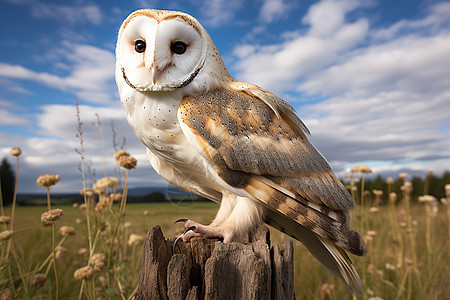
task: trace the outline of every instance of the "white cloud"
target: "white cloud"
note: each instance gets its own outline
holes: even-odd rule
[[[30,11],[32,16],[38,18],[42,18],[55,19],[66,24],[85,23],[99,24],[102,20],[101,8],[97,4],[91,3],[82,3],[71,5],[56,4],[43,2],[35,0],[5,0],[13,4],[26,6]]]
[[[201,24],[216,27],[226,23],[232,21],[234,17],[236,12],[244,5],[244,1],[240,0],[214,0],[204,1],[192,0],[192,2],[197,5],[201,14]]]
[[[28,124],[28,120],[18,115],[12,113],[6,110],[2,109],[0,109],[0,125],[11,125],[22,126]]]
[[[297,107],[297,111],[312,132],[311,140],[327,158],[338,172],[342,172],[349,164],[367,161],[385,162],[387,168],[398,168],[402,164],[407,164],[409,168],[423,169],[432,168],[443,170],[450,162],[450,141],[448,137],[450,130],[450,93],[448,89],[450,70],[444,62],[450,61],[450,32],[449,28],[450,14],[446,13],[450,8],[448,3],[437,4],[429,9],[427,15],[418,20],[403,20],[385,28],[370,28],[368,20],[363,18],[350,22],[348,16],[354,10],[371,4],[371,2],[326,0],[312,6],[302,21],[308,27],[307,31],[290,32],[285,42],[263,46],[250,44],[240,45],[234,49],[236,60],[234,68],[238,73],[237,79],[249,81],[280,94],[285,93],[303,95],[308,99],[321,99],[309,104]]]
[[[278,93],[289,90],[295,90],[298,80],[310,72],[321,69],[338,60],[343,52],[353,48],[365,38],[368,28],[368,20],[360,19],[352,23],[347,23],[343,21],[347,12],[358,7],[351,1],[324,1],[311,7],[304,21],[310,25],[310,30],[305,34],[288,34],[292,38],[278,45],[266,45],[244,44],[235,48],[234,53],[239,59],[233,66],[238,74],[237,78],[257,84]],[[335,13],[332,29],[320,24],[327,22],[317,20],[318,16],[326,15]]]
[[[69,71],[65,77],[44,72],[36,72],[22,66],[9,64],[0,62],[0,77],[29,80],[41,83],[59,90],[73,93],[78,97],[86,101],[93,103],[101,103],[105,104],[112,101],[114,95],[117,95],[114,80],[114,74],[115,58],[114,54],[110,51],[87,45],[82,45],[63,43],[64,49],[55,55],[52,63],[56,65],[61,64]]]
[[[271,23],[280,19],[287,16],[292,6],[292,3],[282,0],[265,0],[261,8],[260,14],[259,16],[260,20],[264,23]]]

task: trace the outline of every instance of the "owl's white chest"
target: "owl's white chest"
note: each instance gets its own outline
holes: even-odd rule
[[[175,93],[132,93],[127,97],[121,97],[123,105],[125,109],[127,120],[140,140],[159,161],[163,161],[165,165],[169,165],[180,174],[185,177],[195,181],[202,182],[202,178],[210,177],[211,167],[210,163],[190,144],[182,130],[177,116],[179,104],[182,100],[182,95]],[[159,174],[163,173],[160,163],[155,164],[151,161],[152,165]],[[169,177],[165,179],[171,181]]]

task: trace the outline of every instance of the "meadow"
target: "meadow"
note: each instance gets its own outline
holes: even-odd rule
[[[148,230],[155,225],[160,225],[166,237],[174,237],[182,232],[182,225],[173,225],[174,221],[180,218],[189,218],[207,224],[211,222],[218,208],[216,203],[200,202],[193,196],[179,196],[167,199],[167,203],[127,204],[127,182],[137,161],[124,150],[118,150],[114,157],[119,168],[116,177],[105,177],[97,180],[93,187],[85,187],[86,178],[82,178],[84,187],[81,192],[80,203],[58,206],[57,201],[51,199],[51,187],[59,182],[59,176],[54,174],[42,174],[36,182],[47,190],[46,206],[16,206],[16,191],[12,205],[5,208],[0,200],[0,253],[1,257],[0,274],[0,299],[133,299],[138,284],[143,242]],[[351,295],[340,281],[328,273],[299,242],[294,241],[295,273],[295,290],[297,299],[450,299],[450,204],[450,184],[445,185],[444,198],[439,201],[431,195],[413,196],[414,187],[406,174],[398,174],[402,184],[397,190],[391,177],[386,180],[385,193],[380,190],[365,190],[365,175],[371,171],[365,166],[356,166],[347,180],[347,186],[358,205],[352,213],[352,227],[363,235],[369,246],[368,256],[362,257],[350,256],[361,277],[365,293],[361,296]],[[280,243],[288,237],[271,228],[272,244]],[[20,149],[14,147],[11,153],[19,161]]]
[[[449,280],[450,272],[448,218],[445,206],[441,206],[437,213],[432,212],[427,213],[427,204],[411,206],[409,216],[403,205],[399,205],[392,211],[390,207],[383,205],[376,212],[368,206],[363,209],[358,208],[353,212],[354,227],[360,227],[359,212],[366,218],[364,233],[369,244],[369,254],[365,257],[351,257],[362,279],[365,292],[359,299],[448,299],[450,292]],[[57,255],[56,262],[58,272],[59,292],[59,299],[93,298],[98,299],[112,299],[127,298],[131,296],[138,282],[142,247],[142,241],[139,237],[144,238],[149,228],[160,224],[166,237],[173,237],[181,231],[180,225],[173,225],[174,220],[184,217],[190,218],[206,223],[212,220],[218,208],[217,204],[201,202],[195,203],[188,199],[184,202],[141,204],[131,204],[127,206],[123,221],[123,231],[117,244],[124,247],[120,252],[121,257],[108,267],[106,263],[89,278],[80,280],[74,279],[74,272],[78,269],[84,267],[89,259],[89,244],[86,232],[86,208],[63,206],[64,214],[56,223],[56,233],[64,226],[72,226],[76,233],[72,236],[57,236],[56,241],[57,245],[64,237],[63,254]],[[51,254],[51,228],[42,226],[40,216],[47,207],[17,207],[16,214],[17,219],[14,236],[14,242],[22,272],[27,288],[23,283],[14,258],[10,258],[9,267],[3,263],[1,270],[2,274],[1,288],[3,292],[14,286],[15,299],[49,299],[55,297],[55,278],[51,268],[47,265],[39,269],[42,264]],[[295,249],[295,289],[297,299],[353,299],[341,282],[327,272],[298,241],[294,241]],[[46,274],[46,280],[42,287],[34,287],[29,283],[34,274]],[[97,244],[98,249],[107,249],[109,234],[100,231]],[[271,228],[272,243],[280,242],[288,237]],[[392,223],[392,212],[395,212],[396,224]],[[133,236],[138,236],[138,242],[130,242]],[[80,291],[84,281],[86,286],[80,297]],[[2,255],[7,243],[2,242]],[[118,204],[110,208],[118,210]],[[405,224],[411,221],[411,227]]]

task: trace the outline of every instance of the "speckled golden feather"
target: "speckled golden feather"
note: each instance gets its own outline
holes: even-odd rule
[[[252,85],[235,83],[228,90],[222,89],[203,94],[184,98],[179,107],[180,118],[184,125],[188,126],[197,138],[197,142],[209,160],[213,162],[219,175],[227,184],[246,191],[270,209],[278,212],[292,219],[320,236],[357,255],[363,255],[366,251],[365,243],[359,234],[348,227],[348,210],[354,208],[354,202],[348,192],[334,175],[326,161],[308,140],[305,133],[307,129],[288,104],[274,95]]]

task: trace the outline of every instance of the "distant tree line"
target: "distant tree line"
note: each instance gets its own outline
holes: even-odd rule
[[[414,201],[417,201],[418,197],[425,194],[431,195],[435,197],[439,200],[445,197],[445,185],[450,183],[450,171],[445,171],[442,176],[437,176],[433,174],[429,174],[425,177],[416,176],[405,179],[412,182],[413,188],[412,196]],[[13,169],[5,157],[1,162],[0,168],[1,184],[1,192],[4,206],[12,203],[14,189],[15,175]],[[388,186],[385,179],[380,174],[375,177],[370,177],[365,180],[365,188],[369,203],[373,194],[373,190],[379,190],[383,191],[383,199],[388,199]],[[139,197],[130,197],[131,202],[164,202],[168,199],[162,194],[158,192]],[[400,178],[398,178],[394,181],[393,192],[394,192],[401,196],[401,187],[404,181]],[[355,185],[360,192],[361,182],[357,182]],[[350,179],[342,181],[348,186]],[[203,199],[195,199],[198,201],[205,200]]]
[[[412,200],[416,202],[418,201],[418,197],[426,194],[434,196],[438,201],[442,198],[445,198],[445,185],[450,183],[450,171],[446,171],[440,177],[433,174],[429,174],[424,177],[418,176],[404,179],[411,182],[413,186]],[[385,178],[378,174],[376,177],[372,178],[373,177],[366,178],[364,188],[369,199],[374,198],[373,190],[379,190],[383,191],[382,199],[384,199],[386,204],[388,197],[388,185]],[[402,194],[401,187],[403,184],[404,180],[400,178],[394,179],[393,192],[397,193],[400,199]],[[359,192],[361,187],[361,182],[357,182],[355,185],[358,189]],[[348,185],[350,180],[344,180],[343,182]]]
[[[5,205],[9,205],[12,203],[14,190],[15,175],[10,164],[8,162],[6,158],[4,158],[1,163],[0,168],[0,174],[1,194],[4,206]]]

